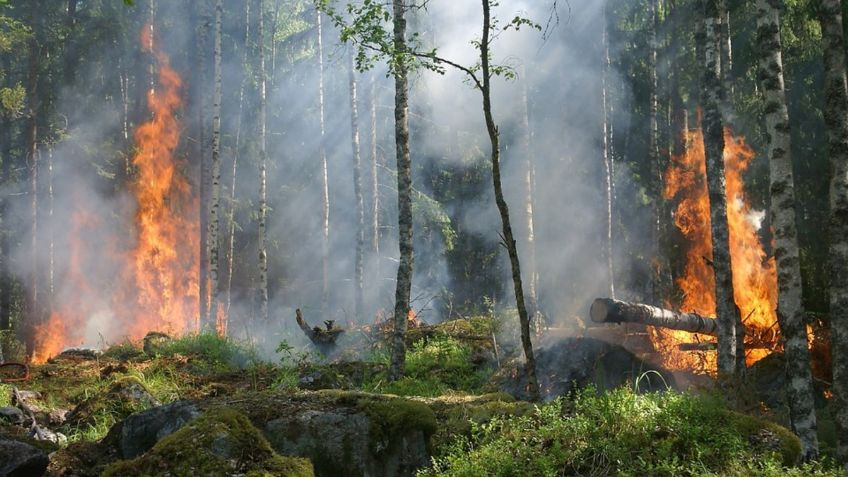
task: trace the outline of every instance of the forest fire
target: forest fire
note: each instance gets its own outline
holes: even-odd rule
[[[745,194],[743,176],[755,154],[742,138],[734,137],[727,128],[724,135],[725,143],[726,186],[731,257],[734,286],[734,296],[745,326],[756,335],[747,337],[746,360],[749,365],[761,359],[780,347],[779,332],[776,322],[777,279],[774,259],[766,254],[760,240],[759,231],[765,213],[753,210]],[[682,296],[679,310],[715,317],[714,277],[710,264],[712,248],[703,136],[700,129],[687,132],[687,146],[685,154],[672,157],[672,162],[665,174],[664,198],[678,200],[674,215],[674,224],[685,236],[687,247],[684,274],[676,281]],[[679,344],[706,341],[713,338],[682,331],[651,329],[651,338],[662,358],[664,365],[672,369],[692,369],[700,371],[715,372],[716,352],[686,352],[679,349]]]
[[[198,297],[199,255],[198,239],[199,233],[198,213],[199,203],[183,170],[184,166],[174,155],[180,140],[180,126],[176,114],[182,103],[180,96],[181,78],[171,66],[168,56],[155,47],[150,26],[142,28],[140,42],[143,50],[152,55],[158,66],[158,84],[148,92],[147,103],[151,117],[138,126],[134,135],[136,147],[132,158],[133,174],[130,190],[136,203],[134,226],[135,240],[128,251],[106,254],[109,259],[119,260],[120,276],[112,289],[110,335],[140,340],[150,330],[178,334],[196,329],[199,309]],[[55,309],[46,323],[36,327],[35,348],[31,361],[35,363],[43,362],[66,347],[80,344],[86,321],[96,311],[85,298],[104,292],[99,290],[91,290],[82,271],[90,260],[103,260],[103,256],[84,254],[84,229],[95,219],[81,212],[69,233],[71,248],[67,276],[61,278],[73,285],[76,298],[71,297]]]
[[[185,238],[199,236],[198,210],[199,202],[193,195],[191,186],[180,169],[181,165],[174,156],[180,137],[180,128],[174,113],[182,105],[179,94],[182,82],[178,74],[170,66],[169,58],[155,47],[149,28],[142,28],[141,45],[156,58],[159,69],[159,88],[148,92],[148,106],[152,115],[151,119],[139,126],[135,133],[137,151],[131,161],[137,172],[131,190],[139,205],[136,214],[137,244],[130,253],[123,289],[118,294],[117,310],[121,303],[134,303],[123,324],[131,338],[139,338],[151,330],[179,333],[195,328],[199,310],[199,249],[193,241]]]

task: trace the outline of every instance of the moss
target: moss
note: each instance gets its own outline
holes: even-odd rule
[[[731,411],[728,411],[729,420],[747,442],[751,442],[757,451],[772,451],[780,454],[783,465],[790,466],[796,465],[800,461],[801,447],[799,439],[789,430],[777,424],[755,417]]]
[[[432,437],[432,449],[438,455],[454,439],[460,436],[471,437],[473,424],[485,424],[496,418],[501,418],[525,416],[531,414],[535,408],[533,404],[521,401],[517,401],[510,395],[503,393],[493,393],[480,396],[447,396],[424,400],[434,412],[439,423],[438,429]]]
[[[129,376],[120,378],[112,383],[105,392],[97,394],[79,404],[69,417],[69,424],[77,427],[86,426],[93,426],[104,420],[114,422],[137,412],[151,408],[160,404],[149,392],[143,383],[136,377]]]
[[[177,432],[164,438],[145,454],[133,460],[122,461],[109,465],[102,477],[125,477],[168,474],[175,477],[200,475],[212,477],[242,474],[255,477],[284,475],[294,477],[313,477],[312,464],[306,459],[279,456],[271,448],[266,438],[253,426],[245,415],[230,408],[217,408],[192,421]]]
[[[437,430],[437,423],[434,412],[424,403],[396,397],[384,398],[369,397],[360,399],[357,403],[357,407],[369,417],[371,421],[369,436],[371,450],[376,454],[388,449],[397,442],[396,437],[417,430],[422,431],[427,439]]]

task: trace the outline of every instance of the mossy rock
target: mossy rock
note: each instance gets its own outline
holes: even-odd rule
[[[141,381],[134,377],[124,377],[114,382],[103,392],[89,398],[77,405],[67,417],[67,424],[78,427],[88,425],[95,425],[98,419],[108,417],[119,420],[137,412],[161,405],[159,401],[149,392]]]
[[[396,476],[410,476],[430,463],[429,441],[438,424],[431,409],[422,402],[394,396],[342,390],[322,390],[324,391],[291,393],[281,392],[247,393],[230,401],[247,415],[265,434],[274,449],[282,454],[306,457],[313,461],[316,476],[363,476],[367,475]]]
[[[298,369],[299,380],[298,385],[301,389],[310,390],[333,389],[356,389],[385,371],[385,365],[378,363],[374,363],[358,361],[343,361],[331,364],[317,365],[311,363],[303,366]]]
[[[797,436],[784,427],[772,422],[752,416],[727,410],[728,422],[738,430],[739,434],[749,442],[756,453],[773,453],[779,456],[784,466],[794,466],[800,461],[801,451],[801,443]]]
[[[280,456],[273,451],[267,439],[255,428],[244,414],[232,409],[218,408],[209,411],[159,442],[150,451],[135,459],[112,464],[103,472],[103,477],[127,477],[151,475],[166,475],[176,477],[191,477],[201,475],[211,477],[238,475],[254,477],[269,476],[313,477],[312,464],[306,459]]]

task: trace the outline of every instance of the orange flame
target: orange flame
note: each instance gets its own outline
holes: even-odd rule
[[[138,204],[136,215],[137,241],[127,264],[125,282],[132,285],[119,294],[120,300],[115,309],[128,308],[130,312],[124,315],[124,324],[131,338],[136,339],[153,330],[177,334],[196,329],[199,310],[199,248],[196,242],[199,232],[198,216],[199,204],[186,177],[181,170],[184,165],[173,156],[180,140],[180,126],[175,115],[182,102],[179,94],[182,83],[180,76],[171,68],[168,56],[157,49],[152,39],[149,26],[141,30],[141,46],[156,58],[159,67],[158,82],[159,88],[148,93],[147,102],[153,117],[137,128],[134,136],[137,148],[131,162],[138,172],[131,190]],[[128,296],[136,298],[130,307],[123,302]]]
[[[185,164],[173,156],[180,142],[180,126],[176,115],[182,103],[180,96],[181,78],[171,66],[168,56],[156,48],[149,25],[142,28],[140,42],[143,49],[154,57],[158,65],[158,85],[146,95],[151,117],[137,128],[134,135],[136,149],[132,158],[135,174],[130,190],[136,202],[135,221],[135,242],[129,251],[120,254],[111,249],[107,255],[121,261],[117,268],[122,270],[114,286],[111,301],[114,316],[111,330],[104,330],[109,336],[139,339],[152,330],[178,334],[197,329],[199,285],[199,203],[183,171]],[[92,228],[97,219],[89,214],[77,211],[68,234],[70,246],[67,272],[60,278],[72,292],[59,297],[60,306],[52,311],[49,320],[35,328],[33,363],[42,363],[68,346],[80,345],[84,340],[86,324],[98,311],[90,298],[104,293],[89,284],[84,273],[85,266],[103,259],[103,251],[93,251],[84,245],[84,231]]]
[[[747,349],[746,360],[749,365],[766,356],[779,347],[776,313],[777,287],[775,260],[767,256],[760,241],[759,232],[764,213],[753,210],[745,194],[743,176],[755,155],[744,139],[735,137],[726,128],[724,133],[725,145],[724,153],[729,234],[735,301],[740,310],[746,327],[755,334],[754,343],[750,336]],[[682,295],[681,310],[715,317],[715,286],[713,270],[710,265],[712,256],[712,243],[703,136],[700,128],[687,133],[687,148],[683,155],[672,157],[672,162],[665,174],[664,195],[666,199],[676,198],[678,202],[674,215],[675,226],[682,232],[687,241],[686,262],[683,275],[676,282]],[[716,356],[714,352],[680,352],[677,344],[714,340],[710,337],[695,335],[686,332],[652,329],[651,337],[666,366],[672,369],[691,369],[715,372]]]

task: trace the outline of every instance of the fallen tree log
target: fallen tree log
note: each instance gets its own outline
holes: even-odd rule
[[[636,323],[715,336],[719,327],[715,318],[702,316],[695,313],[684,313],[660,308],[645,304],[624,302],[608,298],[596,298],[590,308],[590,316],[593,321],[599,323]]]

